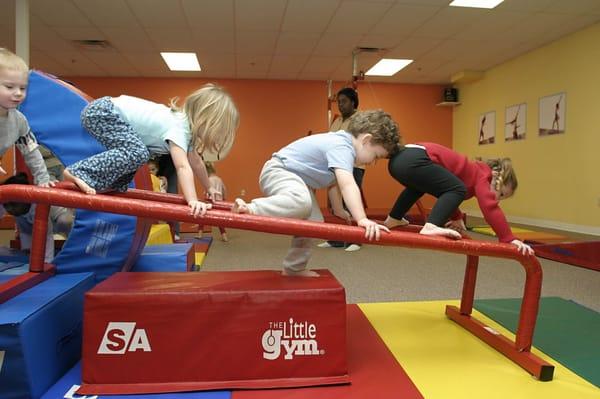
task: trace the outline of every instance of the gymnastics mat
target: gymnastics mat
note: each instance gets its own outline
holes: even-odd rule
[[[173,242],[169,225],[165,223],[152,224],[146,243],[146,245],[161,245],[172,244]]]
[[[209,250],[210,246],[212,242],[212,237],[198,237],[187,238],[187,237],[178,241],[193,244],[194,256],[194,263],[193,270],[196,271],[200,270],[204,260]]]
[[[84,292],[90,289],[94,283],[93,273],[80,273],[54,276],[8,300],[0,305],[0,398],[39,398],[48,388],[77,362],[81,353],[81,336]]]
[[[180,233],[198,233],[199,231],[199,225],[197,224],[190,223],[184,222],[180,222]]]
[[[201,238],[197,237],[193,237],[189,238],[187,237],[177,241],[180,243],[189,243],[193,244],[195,253],[208,253],[208,251],[212,242],[212,237],[205,237]]]
[[[83,384],[78,394],[94,394],[156,393],[235,388],[272,388],[322,385],[348,383],[346,355],[346,306],[344,289],[328,270],[318,270],[319,277],[288,277],[275,270],[186,273],[117,273],[87,293],[85,298],[82,373]]]
[[[345,385],[288,389],[244,391],[234,391],[231,399],[336,399],[340,398],[351,399],[375,398],[380,399],[394,398],[411,399],[419,399],[423,397],[396,359],[392,355],[358,306],[359,305],[347,305],[348,369],[351,381],[351,385]]]
[[[112,395],[106,396],[102,395],[96,396],[81,396],[74,394],[81,384],[81,362],[79,362],[72,368],[44,394],[40,399],[57,399],[61,398],[84,399],[230,399],[231,395],[230,391],[211,391],[161,394],[125,395]]]
[[[557,297],[545,297],[541,299],[534,339],[536,347],[555,359],[583,378],[600,388],[600,314],[574,302]],[[521,301],[520,299],[487,299],[474,301],[476,309],[497,321],[512,332],[516,331]]]
[[[5,282],[12,280],[14,278],[29,272],[29,264],[17,261],[4,262],[0,261],[0,285]]]
[[[530,230],[522,228],[515,227],[511,227],[513,234],[520,239],[524,241],[541,242],[552,242],[563,241],[567,239],[567,237],[558,234],[545,232],[535,231]],[[474,232],[495,237],[496,235],[492,228],[488,226],[478,226],[470,228]]]
[[[555,365],[554,379],[549,382],[542,382],[535,379],[519,366],[466,330],[445,316],[445,305],[461,306],[458,300],[446,300],[442,301],[359,304],[361,308],[379,335],[410,377],[423,396],[429,399],[479,398],[494,399],[563,399],[567,398],[588,399],[598,399],[599,394],[598,388],[537,349],[532,347],[532,353]],[[472,315],[495,330],[513,339],[514,335],[499,324],[475,310]]]
[[[134,272],[181,272],[192,271],[194,264],[194,246],[190,243],[175,243],[177,244],[155,245],[148,245],[144,247],[132,270]]]
[[[595,241],[591,242],[578,242],[534,245],[535,254],[540,257],[589,269],[600,271],[600,241]]]
[[[23,251],[11,248],[0,247],[0,262],[18,262],[29,263],[29,254]]]

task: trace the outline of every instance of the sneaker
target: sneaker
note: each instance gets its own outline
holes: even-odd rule
[[[177,234],[175,234],[173,238],[174,238],[174,241],[178,241],[180,240],[180,236]]]
[[[317,247],[322,248],[330,248],[333,246],[327,241],[320,243],[317,245]]]
[[[357,251],[361,249],[361,245],[355,244],[350,244],[349,246],[345,248],[345,251],[350,252],[352,252]]]

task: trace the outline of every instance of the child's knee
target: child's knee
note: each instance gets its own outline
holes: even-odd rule
[[[139,151],[139,158],[142,164],[146,164],[149,161],[150,157],[150,153],[147,147],[146,146],[142,146],[144,147],[139,148],[138,153]]]
[[[466,187],[462,181],[459,185],[458,183],[454,190],[461,199],[464,200],[466,196],[467,192],[467,191]]]
[[[312,199],[308,196],[303,195],[299,194],[295,194],[294,198],[296,206],[297,217],[303,219],[307,219],[311,216],[312,212]]]

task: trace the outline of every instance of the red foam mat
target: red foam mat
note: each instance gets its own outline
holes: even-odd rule
[[[183,233],[197,233],[199,230],[199,225],[190,223],[181,222],[180,225],[180,232]]]
[[[363,399],[370,398],[383,399],[390,398],[415,399],[423,397],[406,373],[385,345],[366,317],[357,305],[347,305],[347,317],[348,363],[351,385],[327,386],[306,388],[262,390],[232,391],[232,399],[303,399],[307,398],[316,399]]]
[[[87,292],[85,296],[82,361],[82,385],[77,394],[118,394],[151,393],[237,388],[263,389],[348,383],[346,333],[346,305],[344,289],[328,270],[318,270],[319,277],[287,277],[276,270],[187,273],[117,273]]]
[[[594,241],[590,242],[580,242],[553,244],[534,245],[534,249],[537,256],[548,259],[581,267],[590,269],[600,271],[600,241]]]

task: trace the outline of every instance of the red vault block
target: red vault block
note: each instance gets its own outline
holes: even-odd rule
[[[346,355],[346,313],[345,290],[329,271],[318,269],[319,277],[287,277],[276,271],[175,273],[117,273],[92,289],[85,295],[82,372],[83,384],[78,394],[121,394],[170,392],[217,389],[294,387],[348,383]]]

